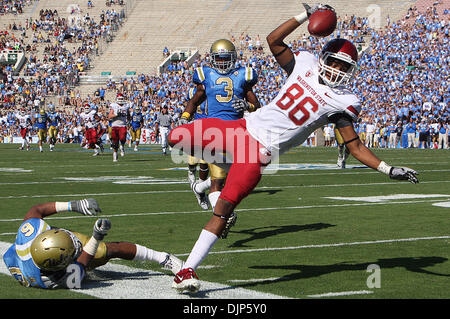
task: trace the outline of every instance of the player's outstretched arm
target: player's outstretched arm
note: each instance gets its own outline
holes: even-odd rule
[[[387,164],[381,160],[373,153],[360,141],[359,137],[354,130],[352,126],[346,126],[338,129],[343,138],[346,145],[351,154],[358,160],[369,167],[383,173],[387,175],[392,179],[401,180],[407,180],[413,184],[420,183],[417,177],[418,173],[414,170],[406,167],[394,167]]]
[[[279,26],[270,33],[266,38],[269,47],[276,60],[282,68],[286,71],[286,67],[294,58],[293,52],[283,40],[303,23],[303,22],[307,20],[307,15],[305,11],[304,15],[306,20],[297,20],[296,18],[292,18],[286,21]]]
[[[26,220],[32,218],[37,218],[42,219],[48,216],[61,212],[75,211],[84,215],[97,215],[101,210],[98,203],[95,199],[82,199],[66,202],[50,202],[34,205],[27,213],[23,219]]]

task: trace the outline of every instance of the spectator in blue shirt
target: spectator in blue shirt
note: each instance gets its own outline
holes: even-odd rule
[[[407,136],[408,144],[408,148],[414,148],[415,146],[416,127],[416,123],[415,123],[413,118],[410,118],[410,120],[406,127]]]

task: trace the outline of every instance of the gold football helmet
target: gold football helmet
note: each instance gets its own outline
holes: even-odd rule
[[[58,271],[67,267],[78,256],[81,251],[81,244],[74,235],[67,231],[62,229],[51,229],[40,234],[35,238],[30,248],[32,259],[38,268],[44,271]]]
[[[234,69],[237,58],[236,48],[232,42],[226,39],[221,39],[214,42],[211,47],[210,51],[211,63],[214,68],[221,74],[225,74],[229,72]]]

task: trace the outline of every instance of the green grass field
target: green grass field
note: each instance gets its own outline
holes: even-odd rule
[[[419,172],[420,183],[416,185],[390,180],[387,176],[364,167],[352,157],[348,162],[351,168],[340,170],[333,168],[337,158],[337,148],[313,148],[299,147],[281,157],[280,164],[292,164],[264,176],[255,191],[241,203],[237,211],[239,218],[227,239],[218,241],[210,254],[197,272],[201,280],[273,294],[289,298],[401,298],[450,298],[450,228],[450,150],[373,150],[387,164],[412,167]],[[18,145],[0,144],[0,242],[13,242],[22,218],[32,205],[48,201],[63,201],[91,197],[96,198],[102,207],[102,216],[108,216],[112,222],[112,228],[106,239],[110,241],[131,241],[157,250],[171,252],[185,260],[202,228],[212,214],[200,209],[187,181],[186,165],[173,163],[170,156],[162,156],[159,146],[142,146],[138,153],[127,148],[126,156],[114,164],[109,150],[97,157],[75,145],[56,145],[56,151],[39,153],[35,148],[29,152],[16,150]],[[92,298],[84,293],[70,291],[48,291],[24,288],[5,273],[0,273],[0,298]],[[61,213],[48,218],[48,224],[90,234],[95,217],[88,217],[73,213]],[[112,262],[142,269],[161,271],[158,265],[115,260]],[[374,263],[378,269],[372,273],[367,268]],[[172,290],[169,285],[158,289]]]

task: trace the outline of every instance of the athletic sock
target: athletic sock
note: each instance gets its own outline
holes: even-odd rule
[[[217,192],[213,192],[209,194],[208,193],[208,198],[211,205],[213,212],[215,207],[221,193],[220,191],[215,191]]]
[[[161,263],[166,259],[167,253],[163,252],[156,251],[140,245],[136,244],[136,254],[133,260],[137,260],[154,261],[160,263]]]
[[[204,181],[197,183],[195,187],[196,192],[201,193],[203,193],[211,187],[211,181],[210,177]]]
[[[216,235],[204,229],[203,229],[200,235],[183,267],[184,269],[191,268],[195,270],[200,264],[202,261],[208,254],[210,250],[217,240],[218,238]]]

